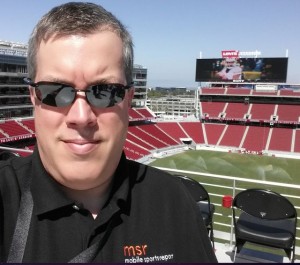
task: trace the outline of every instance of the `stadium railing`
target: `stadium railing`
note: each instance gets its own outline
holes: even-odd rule
[[[201,183],[208,191],[211,198],[211,202],[215,205],[214,222],[214,237],[216,242],[224,243],[229,246],[229,249],[233,250],[234,246],[234,228],[233,224],[232,211],[230,207],[224,205],[224,198],[229,197],[234,198],[237,193],[246,189],[253,188],[258,188],[269,189],[279,193],[287,198],[292,202],[296,209],[298,214],[300,217],[300,185],[288,184],[289,183],[276,182],[263,180],[259,181],[256,179],[243,178],[221,175],[206,173],[202,173],[191,171],[174,169],[161,167],[156,167],[174,175],[177,174],[185,175],[194,179]],[[296,256],[300,257],[300,226],[299,217],[298,217],[297,233],[296,240]],[[266,250],[262,248],[262,252]],[[286,254],[282,253],[282,257]]]

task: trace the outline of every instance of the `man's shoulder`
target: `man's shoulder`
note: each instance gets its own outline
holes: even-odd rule
[[[157,168],[131,160],[128,160],[128,163],[130,172],[134,171],[135,173],[136,171],[136,177],[138,181],[145,181],[149,184],[150,183],[159,184],[165,184],[172,183],[176,182],[174,176],[166,171],[160,170],[162,169]]]
[[[138,188],[143,194],[156,194],[156,195],[160,194],[164,197],[173,198],[177,196],[185,200],[189,200],[186,189],[182,184],[175,176],[168,172],[148,165],[142,164],[138,162],[133,161],[129,161],[130,171],[131,172],[133,171],[130,169],[136,168],[138,173],[135,177],[135,184]]]
[[[16,175],[21,172],[24,171],[30,167],[31,163],[31,158],[30,156],[28,157],[16,157],[8,159],[9,160],[0,161],[0,176],[2,177],[7,176]]]

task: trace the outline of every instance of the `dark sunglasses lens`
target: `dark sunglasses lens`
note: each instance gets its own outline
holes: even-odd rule
[[[125,96],[125,88],[123,85],[117,84],[105,84],[101,85],[96,85],[91,87],[87,92],[87,98],[90,104],[96,107],[100,108],[104,108],[113,106],[118,103],[122,102]]]
[[[75,93],[74,88],[59,84],[39,84],[37,88],[36,89],[36,95],[39,100],[43,103],[50,106],[58,107],[62,107],[70,105],[73,101],[75,97]]]

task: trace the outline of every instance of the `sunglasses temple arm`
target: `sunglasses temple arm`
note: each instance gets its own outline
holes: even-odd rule
[[[30,78],[23,78],[24,83],[31,86],[36,87],[36,84],[33,82],[32,81]]]

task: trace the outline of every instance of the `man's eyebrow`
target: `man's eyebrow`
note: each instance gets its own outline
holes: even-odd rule
[[[94,81],[88,84],[88,86],[100,84],[121,83],[120,84],[124,83],[121,80],[112,76],[110,77],[108,77],[97,79]],[[41,81],[46,81],[58,83],[62,83],[67,85],[71,85],[74,86],[74,84],[72,81],[68,81],[64,79],[59,78],[51,76],[45,76]]]
[[[104,78],[98,79],[92,82],[90,85],[103,84],[118,83],[122,84],[121,80],[114,77],[106,77],[108,78]]]
[[[111,80],[106,78],[101,78],[103,79],[98,79],[90,83],[92,84],[89,85],[104,84],[111,83]]]
[[[51,76],[46,76],[42,78],[41,81],[46,81],[60,83],[69,84],[67,83],[70,83],[65,80]]]

